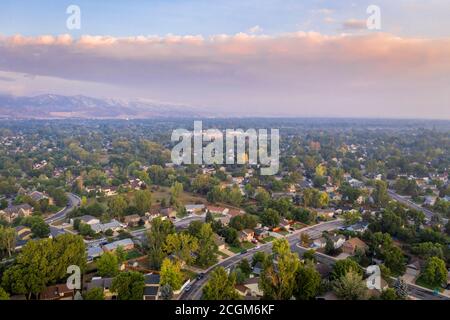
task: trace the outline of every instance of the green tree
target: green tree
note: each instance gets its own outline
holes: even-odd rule
[[[265,210],[261,217],[261,220],[264,225],[272,228],[278,226],[280,222],[280,217],[279,213],[275,210],[269,208]]]
[[[192,253],[198,251],[199,247],[197,238],[187,233],[179,233],[175,234],[169,234],[166,239],[165,246],[164,244],[164,249],[167,253],[172,254],[178,259],[183,261],[188,264],[191,264],[193,260]],[[176,290],[175,287],[171,286]]]
[[[210,224],[204,223],[201,227],[197,236],[198,240],[198,253],[197,262],[200,266],[204,267],[209,266],[217,262],[217,258],[216,254],[217,250],[217,246],[214,240],[214,234]]]
[[[362,276],[362,270],[358,264],[353,260],[348,258],[343,260],[339,260],[334,264],[332,272],[330,276],[331,280],[337,280],[344,276],[349,272],[351,271]]]
[[[383,250],[384,260],[384,264],[396,275],[400,275],[404,273],[406,269],[406,263],[404,255],[401,249],[395,246],[392,246],[387,249]]]
[[[105,252],[97,261],[96,265],[97,265],[98,274],[102,277],[114,277],[119,271],[119,263],[116,255],[112,253],[108,252]]]
[[[137,272],[130,271],[128,272],[121,272],[114,278],[112,282],[111,291],[117,293],[118,300],[142,300],[144,291],[145,282],[144,277],[141,273]]]
[[[292,297],[295,287],[295,282],[298,268],[300,263],[297,255],[291,252],[288,241],[285,239],[276,239],[273,243],[272,253],[273,251],[273,259],[266,259],[263,272],[261,274],[259,285],[263,292],[265,298],[275,300],[287,300]]]
[[[296,279],[296,286],[294,290],[294,295],[297,300],[309,300],[315,298],[319,293],[321,286],[321,276],[315,268],[313,264],[307,263],[308,264],[301,265],[297,272]]]
[[[203,289],[203,294],[202,299],[207,300],[239,300],[239,295],[235,289],[236,277],[234,273],[231,273],[229,276],[223,267],[218,267],[213,270],[209,279],[209,280]]]
[[[441,287],[447,280],[448,274],[445,263],[443,260],[437,257],[432,257],[427,260],[425,268],[422,274],[422,278],[423,278],[425,282],[434,287]]]
[[[176,231],[171,221],[167,220],[163,220],[159,218],[152,219],[152,224],[150,230],[146,234],[147,238],[148,252],[149,263],[152,268],[159,269],[161,265],[163,260],[166,256],[166,253],[164,251],[164,245],[169,234],[172,234]]]
[[[102,288],[91,288],[90,290],[86,292],[83,296],[84,300],[104,300],[104,292]]]
[[[119,264],[121,264],[126,261],[126,257],[127,255],[125,251],[122,246],[118,246],[116,250],[115,249],[115,254],[117,258]]]
[[[173,297],[173,288],[172,290],[171,286],[166,284],[166,285],[161,286],[160,293],[163,300],[171,300]]]
[[[112,217],[116,217],[120,219],[124,216],[124,213],[128,205],[128,204],[124,196],[120,195],[111,199],[108,203],[109,210],[110,214]]]
[[[341,277],[333,282],[333,290],[338,297],[345,300],[364,300],[367,296],[367,288],[365,283],[362,279],[362,276],[355,271],[351,270]]]
[[[15,249],[16,241],[16,232],[14,228],[12,228],[4,227],[0,225],[0,251],[3,251],[7,252],[7,253],[10,258],[12,254]]]
[[[9,300],[9,295],[1,286],[0,288],[0,301],[3,300]]]
[[[395,290],[391,288],[385,288],[387,289],[383,290],[380,296],[380,299],[383,300],[399,300],[399,298],[397,295]]]
[[[375,188],[373,192],[372,196],[374,200],[375,204],[384,207],[388,204],[389,200],[389,196],[387,192],[387,186],[386,182],[382,181],[376,181]]]
[[[138,213],[142,215],[149,211],[152,205],[152,195],[150,191],[146,190],[140,190],[135,192],[135,196],[134,201],[135,201],[135,205],[138,211]]]
[[[160,276],[161,276],[160,284],[163,286],[168,284],[174,290],[178,290],[181,288],[183,280],[183,275],[181,271],[181,267],[179,261],[172,262],[169,258],[165,258],[162,263]]]

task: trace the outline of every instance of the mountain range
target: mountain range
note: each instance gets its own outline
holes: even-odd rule
[[[179,118],[202,117],[209,116],[203,111],[192,107],[152,102],[137,99],[128,101],[115,99],[108,99],[94,98],[81,95],[73,96],[69,96],[48,94],[29,97],[21,97],[9,95],[0,95],[0,119],[105,119],[134,119],[165,118],[172,117]]]

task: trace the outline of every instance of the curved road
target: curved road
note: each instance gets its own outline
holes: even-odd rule
[[[268,243],[254,248],[243,254],[235,255],[223,260],[207,269],[203,278],[198,280],[195,280],[188,292],[184,291],[180,297],[180,300],[201,300],[202,288],[206,283],[211,272],[214,268],[219,267],[229,268],[235,265],[245,258],[251,260],[253,256],[256,252],[261,252],[270,253],[272,249],[272,243]],[[322,223],[316,225],[298,230],[293,233],[288,235],[285,237],[288,241],[292,249],[300,241],[299,236],[300,233],[305,232],[312,238],[319,236],[320,237],[323,231],[328,231],[336,229],[344,225],[342,220],[335,220]]]
[[[55,214],[49,217],[48,217],[44,220],[47,224],[51,224],[57,221],[59,221],[65,219],[67,214],[74,209],[74,208],[79,206],[81,202],[81,198],[76,195],[71,193],[67,193],[68,199],[68,204],[66,207]]]

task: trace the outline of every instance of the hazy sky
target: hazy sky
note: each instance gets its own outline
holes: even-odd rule
[[[1,0],[0,5],[0,92],[18,95],[32,95],[44,93],[73,94],[115,98],[138,98],[203,107],[221,114],[239,115],[393,117],[450,118],[450,0],[347,1],[251,0],[223,0],[99,1]],[[366,28],[367,6],[376,3],[381,9],[381,31],[371,31]],[[81,30],[68,30],[66,26],[66,9],[71,3],[81,7]]]

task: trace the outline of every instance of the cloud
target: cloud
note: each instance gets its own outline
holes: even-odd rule
[[[367,24],[366,20],[352,19],[350,19],[343,22],[343,27],[344,29],[353,30],[360,30],[367,29]]]
[[[257,34],[263,32],[263,30],[259,25],[255,25],[257,26],[254,26],[248,30],[248,33],[253,34]]]
[[[39,90],[43,90],[47,82],[50,92],[53,85],[60,79],[73,82],[70,92],[78,90],[82,93],[89,84],[96,83],[103,87],[102,95],[108,94],[107,88],[115,88],[108,93],[113,97],[124,95],[192,105],[209,106],[234,113],[303,115],[338,116],[417,116],[450,117],[449,101],[450,39],[431,40],[412,38],[403,38],[381,33],[329,36],[313,32],[297,32],[272,36],[261,34],[241,33],[233,35],[220,34],[209,37],[197,35],[180,36],[176,35],[127,37],[123,38],[86,35],[74,40],[68,35],[58,36],[26,37],[22,36],[0,37],[0,71],[33,75],[41,78]],[[68,85],[60,91],[69,90]],[[26,91],[27,85],[20,87]]]

